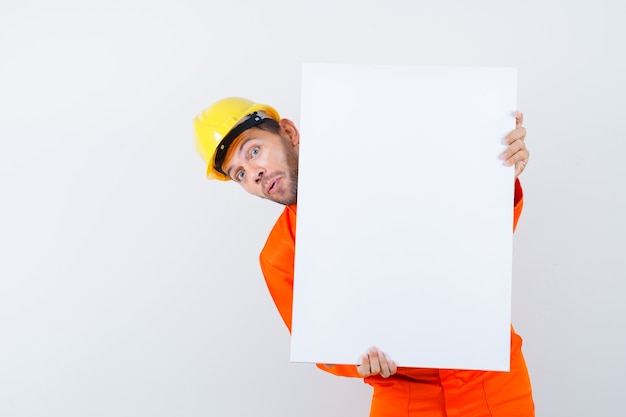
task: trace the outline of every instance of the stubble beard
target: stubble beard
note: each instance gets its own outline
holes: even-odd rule
[[[288,143],[283,143],[285,148],[285,160],[287,168],[287,178],[289,182],[288,194],[283,198],[272,200],[278,203],[288,206],[297,203],[298,181],[298,152]]]

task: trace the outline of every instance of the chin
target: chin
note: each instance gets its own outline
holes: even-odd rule
[[[288,206],[296,203],[297,201],[297,196],[295,195],[289,195],[281,198],[270,198],[270,200],[283,205]]]

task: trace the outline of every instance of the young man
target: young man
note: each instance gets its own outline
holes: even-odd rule
[[[206,174],[209,179],[231,180],[240,184],[248,193],[277,202],[286,206],[270,234],[260,256],[261,267],[269,290],[283,320],[291,332],[291,325],[298,173],[299,131],[292,121],[281,118],[274,108],[242,98],[227,98],[214,103],[195,118],[196,147],[206,164]],[[362,357],[359,366],[318,364],[319,368],[336,375],[362,378],[374,388],[370,417],[397,416],[460,417],[516,417],[535,416],[529,377],[521,351],[521,338],[511,329],[511,372],[493,372],[439,369],[400,368],[382,352],[372,346]],[[504,140],[508,147],[500,156],[505,166],[515,166],[514,226],[516,225],[523,205],[522,190],[517,178],[526,167],[529,155],[524,142],[526,131],[522,126],[523,116],[519,111],[516,115],[516,128]]]

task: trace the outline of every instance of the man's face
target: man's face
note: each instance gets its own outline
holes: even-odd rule
[[[292,122],[286,119],[280,120],[281,132],[277,134],[254,127],[245,131],[234,141],[222,166],[223,171],[234,181],[239,183],[248,193],[286,205],[295,204],[297,199],[298,163],[298,152],[299,134]]]

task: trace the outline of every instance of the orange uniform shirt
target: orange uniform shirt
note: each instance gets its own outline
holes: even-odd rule
[[[534,417],[534,408],[529,377],[521,350],[522,340],[511,327],[511,361],[510,372],[473,371],[441,369],[399,368],[396,374],[388,378],[376,376],[363,379],[374,388],[370,417],[420,416],[435,417]],[[286,207],[270,234],[260,256],[261,267],[270,293],[283,320],[291,333],[295,243],[296,205]],[[341,365],[329,366],[318,364],[319,369],[341,376],[361,378],[354,365]],[[523,193],[520,183],[516,179],[514,205],[514,230],[517,224],[523,205]]]

